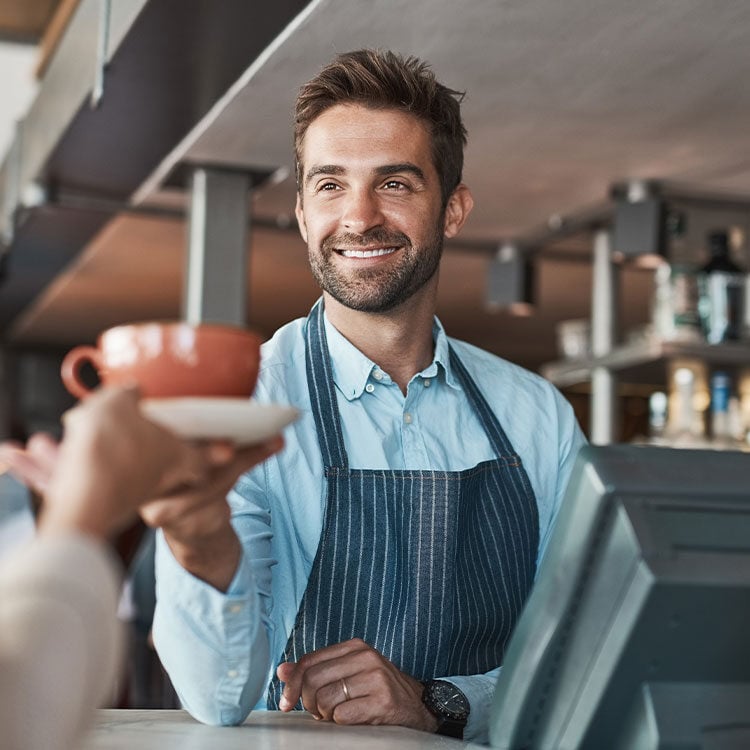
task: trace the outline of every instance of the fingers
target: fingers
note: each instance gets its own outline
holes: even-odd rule
[[[212,494],[220,486],[226,493],[240,474],[279,450],[282,444],[279,438],[245,449],[238,449],[226,440],[201,444],[191,443],[148,419],[141,413],[137,388],[110,387],[100,389],[65,415],[66,436],[62,447],[77,457],[77,463],[87,462],[116,475],[113,485],[127,486],[133,501],[139,504],[154,497],[161,498],[195,492]]]
[[[302,686],[307,672],[319,664],[327,662],[351,651],[355,641],[348,641],[332,645],[307,654],[297,663],[288,662],[278,665],[277,674],[280,680],[285,683],[279,706],[282,711],[291,710],[302,695]],[[312,710],[311,706],[306,706],[308,710]]]
[[[110,386],[99,388],[83,401],[81,401],[62,415],[62,422],[66,430],[71,429],[82,429],[86,427],[94,427],[101,422],[106,422],[108,415],[116,415],[127,420],[138,411],[139,392],[137,386]]]
[[[339,724],[399,724],[421,728],[422,704],[421,700],[422,684],[401,672],[390,662],[381,656],[378,664],[371,661],[368,668],[344,679],[350,698],[346,700],[337,699],[333,691],[323,693],[322,700],[333,700],[332,704],[327,704],[320,709],[330,714],[332,720]]]
[[[340,677],[319,687],[313,694],[309,687],[303,688],[303,705],[310,710],[309,706],[313,707],[316,715],[323,720],[335,721],[336,711],[343,708],[345,704],[360,701],[366,703],[370,692],[365,673],[352,673],[345,677]],[[353,712],[349,709],[349,714],[360,716],[361,708]],[[346,712],[342,715],[346,717]]]
[[[320,689],[333,685],[342,678],[349,679],[353,674],[366,668],[366,662],[361,658],[371,654],[378,658],[379,654],[361,639],[354,639],[332,645],[307,654],[298,663],[285,663],[278,666],[277,673],[280,680],[285,683],[280,703],[281,710],[291,710],[301,697],[306,710],[329,719],[332,708],[333,689],[327,689],[322,699],[324,705],[319,705],[317,694]],[[343,692],[339,683],[338,688],[339,701]]]
[[[204,486],[196,489],[183,487],[179,494],[174,494],[148,501],[140,507],[139,512],[144,522],[149,526],[162,529],[172,537],[184,544],[188,544],[191,540],[212,535],[220,527],[229,523],[230,510],[226,501],[227,485],[223,481],[214,487]]]
[[[265,442],[236,449],[234,460],[234,465],[238,471],[238,475],[264,461],[282,449],[284,445],[284,438],[280,435],[276,435]]]
[[[218,494],[226,494],[234,484],[239,476],[254,466],[262,462],[281,449],[284,443],[282,436],[277,436],[263,443],[239,449],[227,442],[215,442],[200,446],[184,444],[181,460],[165,475],[162,483],[158,490],[159,499],[168,500],[172,498],[200,500]]]
[[[33,435],[25,449],[20,443],[8,441],[0,445],[0,462],[5,465],[16,479],[41,494],[46,491],[57,460],[59,449],[57,444],[51,436],[43,433]]]
[[[186,545],[214,535],[217,531],[229,524],[230,510],[225,497],[245,468],[241,458],[234,458],[229,464],[215,469],[193,483],[182,483],[173,481],[171,477],[166,478],[169,484],[168,491],[159,497],[144,504],[140,509],[141,516],[147,525],[161,528],[174,540]]]
[[[35,460],[40,467],[42,469],[50,475],[56,466],[60,450],[60,446],[54,438],[48,434],[44,433],[37,433],[31,437],[27,444],[27,451]]]
[[[183,444],[185,449],[181,462],[165,476],[165,481],[160,489],[160,499],[168,500],[172,498],[200,500],[218,494],[224,496],[231,488],[239,476],[255,465],[265,460],[283,447],[283,439],[278,436],[264,443],[239,449],[227,443],[213,443],[201,446]]]
[[[408,726],[434,732],[434,720],[422,703],[423,686],[419,681],[403,672],[376,650],[360,639],[352,640],[330,646],[304,656],[299,662],[278,665],[277,674],[285,683],[280,708],[290,710],[300,697],[306,709],[318,718],[342,724],[387,724]]]

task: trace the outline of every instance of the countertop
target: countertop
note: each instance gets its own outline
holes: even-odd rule
[[[214,727],[197,723],[186,711],[172,710],[125,710],[107,709],[96,712],[93,726],[78,746],[79,750],[215,750],[304,750],[308,748],[324,748],[328,750],[446,750],[461,748],[479,748],[483,746],[401,727],[341,726],[329,722],[317,721],[308,713],[253,712],[243,725],[236,727]]]

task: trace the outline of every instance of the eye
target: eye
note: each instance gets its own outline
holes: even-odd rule
[[[334,191],[340,189],[339,185],[333,182],[324,182],[319,185],[317,189],[319,191]]]
[[[389,190],[407,190],[408,186],[400,180],[396,179],[388,179],[383,185],[383,187]]]

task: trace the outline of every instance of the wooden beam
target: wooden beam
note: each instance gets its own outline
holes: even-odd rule
[[[45,30],[39,46],[39,57],[35,72],[37,79],[42,78],[67,27],[78,5],[81,0],[60,0],[55,12]]]

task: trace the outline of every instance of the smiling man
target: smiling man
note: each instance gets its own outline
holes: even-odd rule
[[[296,404],[304,416],[286,432],[287,449],[240,479],[226,499],[219,483],[212,494],[175,496],[145,517],[163,530],[158,553],[157,648],[187,709],[204,722],[237,723],[254,707],[287,710],[305,708],[319,718],[343,724],[395,724],[477,740],[486,740],[488,709],[505,648],[535,576],[582,437],[569,405],[549,383],[505,360],[447,336],[435,313],[443,239],[457,236],[474,205],[461,179],[466,133],[460,117],[460,94],[440,84],[425,63],[388,52],[362,50],[341,55],[300,90],[296,110],[297,219],[322,296],[307,318],[289,323],[264,345],[257,399]]]
[[[321,288],[332,298],[328,303],[329,318],[334,304],[365,313],[385,313],[413,298],[428,283],[431,297],[435,291],[444,235],[455,236],[473,204],[466,186],[459,184],[449,198],[450,224],[446,220],[437,170],[432,162],[428,127],[406,112],[374,111],[363,104],[340,104],[324,112],[307,128],[299,160],[301,184],[296,214],[304,238],[308,244],[312,271]],[[405,160],[391,163],[394,156]]]

